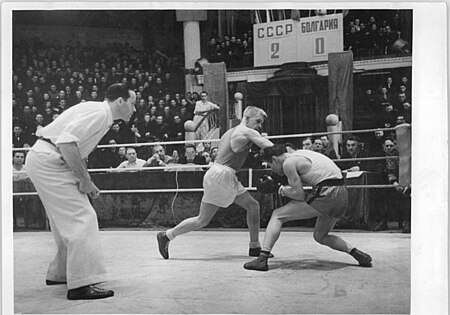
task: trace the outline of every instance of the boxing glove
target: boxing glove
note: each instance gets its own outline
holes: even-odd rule
[[[256,187],[259,192],[264,193],[275,193],[279,192],[281,185],[280,183],[274,180],[271,176],[266,174],[259,178],[256,183]]]

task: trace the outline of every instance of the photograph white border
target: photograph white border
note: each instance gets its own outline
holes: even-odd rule
[[[411,277],[411,292],[412,314],[448,314],[448,107],[448,9],[447,2],[361,2],[346,2],[342,1],[324,2],[267,2],[263,1],[241,2],[213,2],[209,1],[189,2],[31,2],[5,2],[1,6],[1,44],[2,48],[1,77],[1,121],[2,167],[1,171],[2,229],[2,288],[1,301],[3,314],[12,314],[14,305],[13,300],[13,269],[11,153],[8,149],[11,145],[11,106],[8,106],[12,97],[11,85],[12,53],[12,10],[51,9],[96,9],[101,10],[118,9],[124,10],[131,9],[253,9],[257,6],[263,8],[290,8],[315,9],[320,8],[335,9],[413,9],[413,38],[412,94],[414,106],[413,113],[412,143],[413,182],[411,250],[412,254]]]

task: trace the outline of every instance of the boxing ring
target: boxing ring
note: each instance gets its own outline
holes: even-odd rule
[[[373,268],[361,268],[350,256],[317,244],[312,237],[313,228],[302,226],[286,226],[273,251],[275,258],[271,259],[270,271],[265,274],[242,269],[247,260],[248,234],[246,227],[210,227],[186,234],[171,245],[171,259],[163,260],[158,252],[156,233],[166,228],[157,225],[147,217],[133,228],[103,227],[100,232],[103,250],[110,280],[104,285],[115,290],[115,298],[93,301],[70,301],[65,298],[66,286],[45,286],[46,267],[56,248],[50,231],[15,232],[13,236],[14,250],[14,313],[100,314],[222,314],[226,313],[255,314],[295,313],[300,314],[355,314],[380,313],[401,314],[410,313],[411,295],[411,235],[393,229],[385,232],[370,232],[358,229],[336,229],[331,232],[342,236],[351,243],[370,253],[373,259]],[[171,226],[197,213],[202,187],[186,187],[183,177],[190,177],[188,169],[197,168],[199,179],[209,166],[170,165],[163,167],[151,167],[152,171],[162,172],[176,184],[176,188],[166,188],[161,181],[159,188],[117,189],[99,185],[101,198],[92,201],[95,209],[104,207],[106,198],[110,201],[107,206],[117,204],[119,199],[143,196],[169,194],[164,200],[169,219],[163,222]],[[266,137],[275,143],[286,138],[369,132],[380,130],[397,132],[399,152],[399,164],[406,171],[400,174],[400,185],[410,188],[410,136],[408,127],[340,132],[329,132]],[[260,203],[264,212],[280,203],[276,196],[262,196],[256,190],[254,183],[267,169],[256,170],[248,169],[238,175],[244,186]],[[137,176],[143,178],[150,173],[141,169],[89,169],[95,183],[97,176]],[[393,189],[393,184],[348,185],[349,191]],[[29,188],[28,191],[14,191],[13,198],[36,197],[36,193]],[[103,145],[98,148],[154,145],[159,143]],[[210,140],[202,140],[165,142],[160,144],[166,145],[206,142]],[[229,214],[245,217],[244,212],[231,209]],[[383,157],[362,158],[362,160],[383,160]],[[260,241],[264,236],[264,228],[260,229]],[[192,199],[182,199],[182,195],[193,196]]]

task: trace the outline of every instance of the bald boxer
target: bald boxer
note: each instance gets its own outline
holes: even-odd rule
[[[371,267],[371,257],[367,254],[360,251],[336,235],[328,234],[340,217],[344,216],[348,205],[348,195],[341,172],[334,162],[323,154],[309,150],[298,150],[293,153],[288,153],[284,145],[275,145],[275,146],[264,149],[263,159],[271,166],[273,172],[282,176],[287,176],[289,186],[277,185],[272,178],[266,176],[257,185],[258,190],[265,192],[277,190],[280,195],[291,199],[286,205],[274,210],[265,232],[262,249],[258,258],[244,265],[245,269],[261,271],[267,271],[269,255],[280,235],[282,225],[286,222],[294,220],[302,220],[317,217],[313,237],[318,243],[328,246],[332,249],[350,254],[358,261],[360,266]],[[303,188],[304,184],[313,186],[313,196],[307,199]]]
[[[46,281],[47,285],[67,284],[67,299],[72,300],[97,299],[107,298],[114,295],[114,291],[98,288],[95,284],[106,281],[106,271],[101,251],[97,216],[88,198],[98,198],[100,192],[93,182],[87,170],[85,160],[112,125],[114,120],[120,119],[129,121],[135,110],[136,94],[120,84],[113,84],[106,92],[106,100],[102,102],[84,102],[67,109],[50,124],[35,133],[40,137],[27,155],[27,171],[45,208],[57,247],[57,253],[49,265]]]
[[[259,204],[242,185],[238,180],[235,174],[243,165],[251,148],[252,144],[265,148],[273,145],[273,143],[267,139],[262,137],[257,130],[261,129],[264,121],[267,116],[263,110],[257,107],[250,106],[245,109],[241,124],[227,131],[222,137],[219,144],[218,156],[214,164],[206,173],[203,180],[204,193],[200,207],[200,211],[198,216],[189,218],[183,221],[175,227],[164,232],[158,232],[157,237],[160,253],[164,259],[169,259],[169,252],[168,250],[169,242],[178,236],[207,226],[220,207],[226,208],[233,203],[235,203],[247,210],[247,222],[250,234],[249,255],[258,257],[261,249],[259,241],[260,209]]]

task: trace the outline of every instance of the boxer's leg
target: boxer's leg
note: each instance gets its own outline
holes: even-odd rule
[[[332,217],[324,216],[320,215],[316,222],[315,229],[313,234],[314,240],[323,245],[328,246],[333,249],[344,252],[349,253],[353,247],[341,238],[335,235],[329,235],[329,233],[332,229],[337,221],[337,219]]]
[[[286,222],[297,220],[309,219],[310,218],[317,217],[320,213],[304,201],[292,200],[283,206],[274,210],[272,214],[271,218],[266,229],[262,249],[266,251],[270,252],[278,239],[281,231],[282,225]]]
[[[235,198],[234,203],[235,203],[243,208],[247,211],[246,219],[249,230],[251,247],[260,247],[259,240],[260,216],[260,206],[258,202],[250,195],[248,191],[246,191]]]
[[[307,219],[315,217],[319,215],[319,212],[309,205],[304,201],[291,200],[290,202],[283,206],[274,210],[265,232],[261,253],[258,258],[243,265],[245,269],[261,271],[268,271],[268,265],[267,261],[270,256],[270,252],[280,235],[282,226],[285,222],[296,220]]]
[[[211,220],[218,210],[218,206],[209,203],[201,202],[199,214],[198,216],[193,217],[186,219],[180,223],[175,227],[166,231],[166,234],[171,235],[174,237],[196,230],[198,230],[208,225]]]

